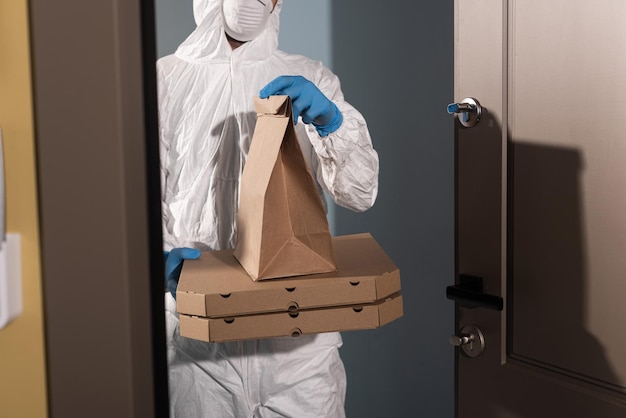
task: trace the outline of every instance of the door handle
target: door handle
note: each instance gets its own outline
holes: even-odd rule
[[[448,286],[446,290],[446,295],[448,299],[456,301],[461,305],[470,308],[474,308],[479,307],[499,311],[503,311],[503,298],[499,296],[483,293],[483,279],[482,277],[463,274],[459,275],[459,284]]]
[[[482,111],[482,107],[476,99],[472,98],[465,98],[459,103],[452,103],[447,106],[447,112],[450,114],[456,115],[462,126],[469,128],[475,126],[479,122]]]

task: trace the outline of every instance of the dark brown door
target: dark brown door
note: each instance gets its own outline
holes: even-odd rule
[[[472,96],[483,106],[479,123],[467,129],[456,120],[457,178],[457,285],[456,292],[468,300],[457,302],[456,316],[457,349],[457,416],[461,418],[626,417],[626,334],[624,330],[626,281],[626,138],[622,116],[626,103],[626,46],[623,29],[626,25],[626,4],[622,1],[544,0],[456,0],[455,102]],[[502,297],[502,310],[498,310],[498,297]],[[481,336],[484,340],[484,351],[480,353]],[[466,292],[468,283],[476,293]]]

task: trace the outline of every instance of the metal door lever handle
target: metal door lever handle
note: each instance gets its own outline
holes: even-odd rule
[[[493,310],[502,311],[503,307],[503,298],[499,296],[483,293],[483,278],[478,276],[474,276],[462,274],[459,277],[459,284],[446,287],[446,295],[448,299],[453,300],[466,307],[472,308],[479,307]]]

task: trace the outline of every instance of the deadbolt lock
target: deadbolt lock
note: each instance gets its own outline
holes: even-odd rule
[[[479,328],[473,325],[469,325],[462,328],[459,334],[451,336],[449,339],[450,344],[461,348],[464,354],[472,358],[479,356],[484,351],[485,343],[483,334]]]
[[[482,108],[479,102],[475,98],[468,97],[457,103],[452,103],[447,106],[447,110],[448,114],[456,115],[461,125],[467,128],[470,128],[476,125],[480,120],[482,112]]]

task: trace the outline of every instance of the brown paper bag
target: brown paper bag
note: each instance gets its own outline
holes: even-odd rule
[[[238,229],[237,245],[233,253],[253,280],[257,280],[328,272],[337,270],[334,248],[324,208],[310,170],[301,150],[292,121],[291,99],[287,96],[271,96],[267,99],[254,98],[258,118],[241,180],[239,212],[237,217]]]

